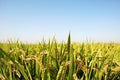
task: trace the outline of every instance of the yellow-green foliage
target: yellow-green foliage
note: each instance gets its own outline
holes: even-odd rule
[[[120,44],[116,43],[71,43],[70,39],[70,35],[69,35],[67,43],[57,43],[54,38],[53,40],[48,42],[48,43],[43,42],[38,44],[23,44],[19,42],[5,43],[0,43],[0,79],[3,80],[120,80]]]

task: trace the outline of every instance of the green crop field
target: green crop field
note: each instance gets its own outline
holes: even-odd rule
[[[120,80],[120,44],[118,43],[71,43],[71,39],[69,34],[68,39],[69,40],[65,43],[58,43],[54,38],[52,41],[48,41],[47,43],[44,41],[40,42],[42,43],[34,44],[28,44],[17,42],[11,42],[5,43],[1,42],[0,45],[0,80]]]

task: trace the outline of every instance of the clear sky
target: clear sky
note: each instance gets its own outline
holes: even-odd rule
[[[2,41],[10,39],[19,39],[20,41],[29,42],[34,42],[41,41],[43,37],[47,40],[55,35],[57,41],[67,40],[67,37],[70,30],[71,34],[72,41],[76,41],[80,42],[82,41],[86,41],[86,39],[94,41],[98,41],[107,42],[111,41],[120,42],[120,0],[0,0],[0,41]]]

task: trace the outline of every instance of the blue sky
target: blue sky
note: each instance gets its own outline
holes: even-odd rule
[[[86,39],[94,41],[107,42],[112,41],[116,42],[120,42],[120,1],[118,0],[69,0],[0,0],[0,41],[2,41],[10,39],[19,39],[20,41],[27,42],[36,42],[41,41],[43,37],[47,40],[55,35],[57,41],[67,40],[67,37],[70,30],[71,33],[72,42],[73,41],[79,42],[86,41]]]

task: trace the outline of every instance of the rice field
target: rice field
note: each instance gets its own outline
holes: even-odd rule
[[[16,42],[0,43],[0,80],[120,80],[120,44],[118,43],[92,43],[71,43],[71,41],[70,34],[69,34],[67,42],[60,43],[56,42],[55,37],[51,42],[50,40],[46,43],[43,39],[43,41],[37,44],[28,44],[22,43],[18,41]]]

